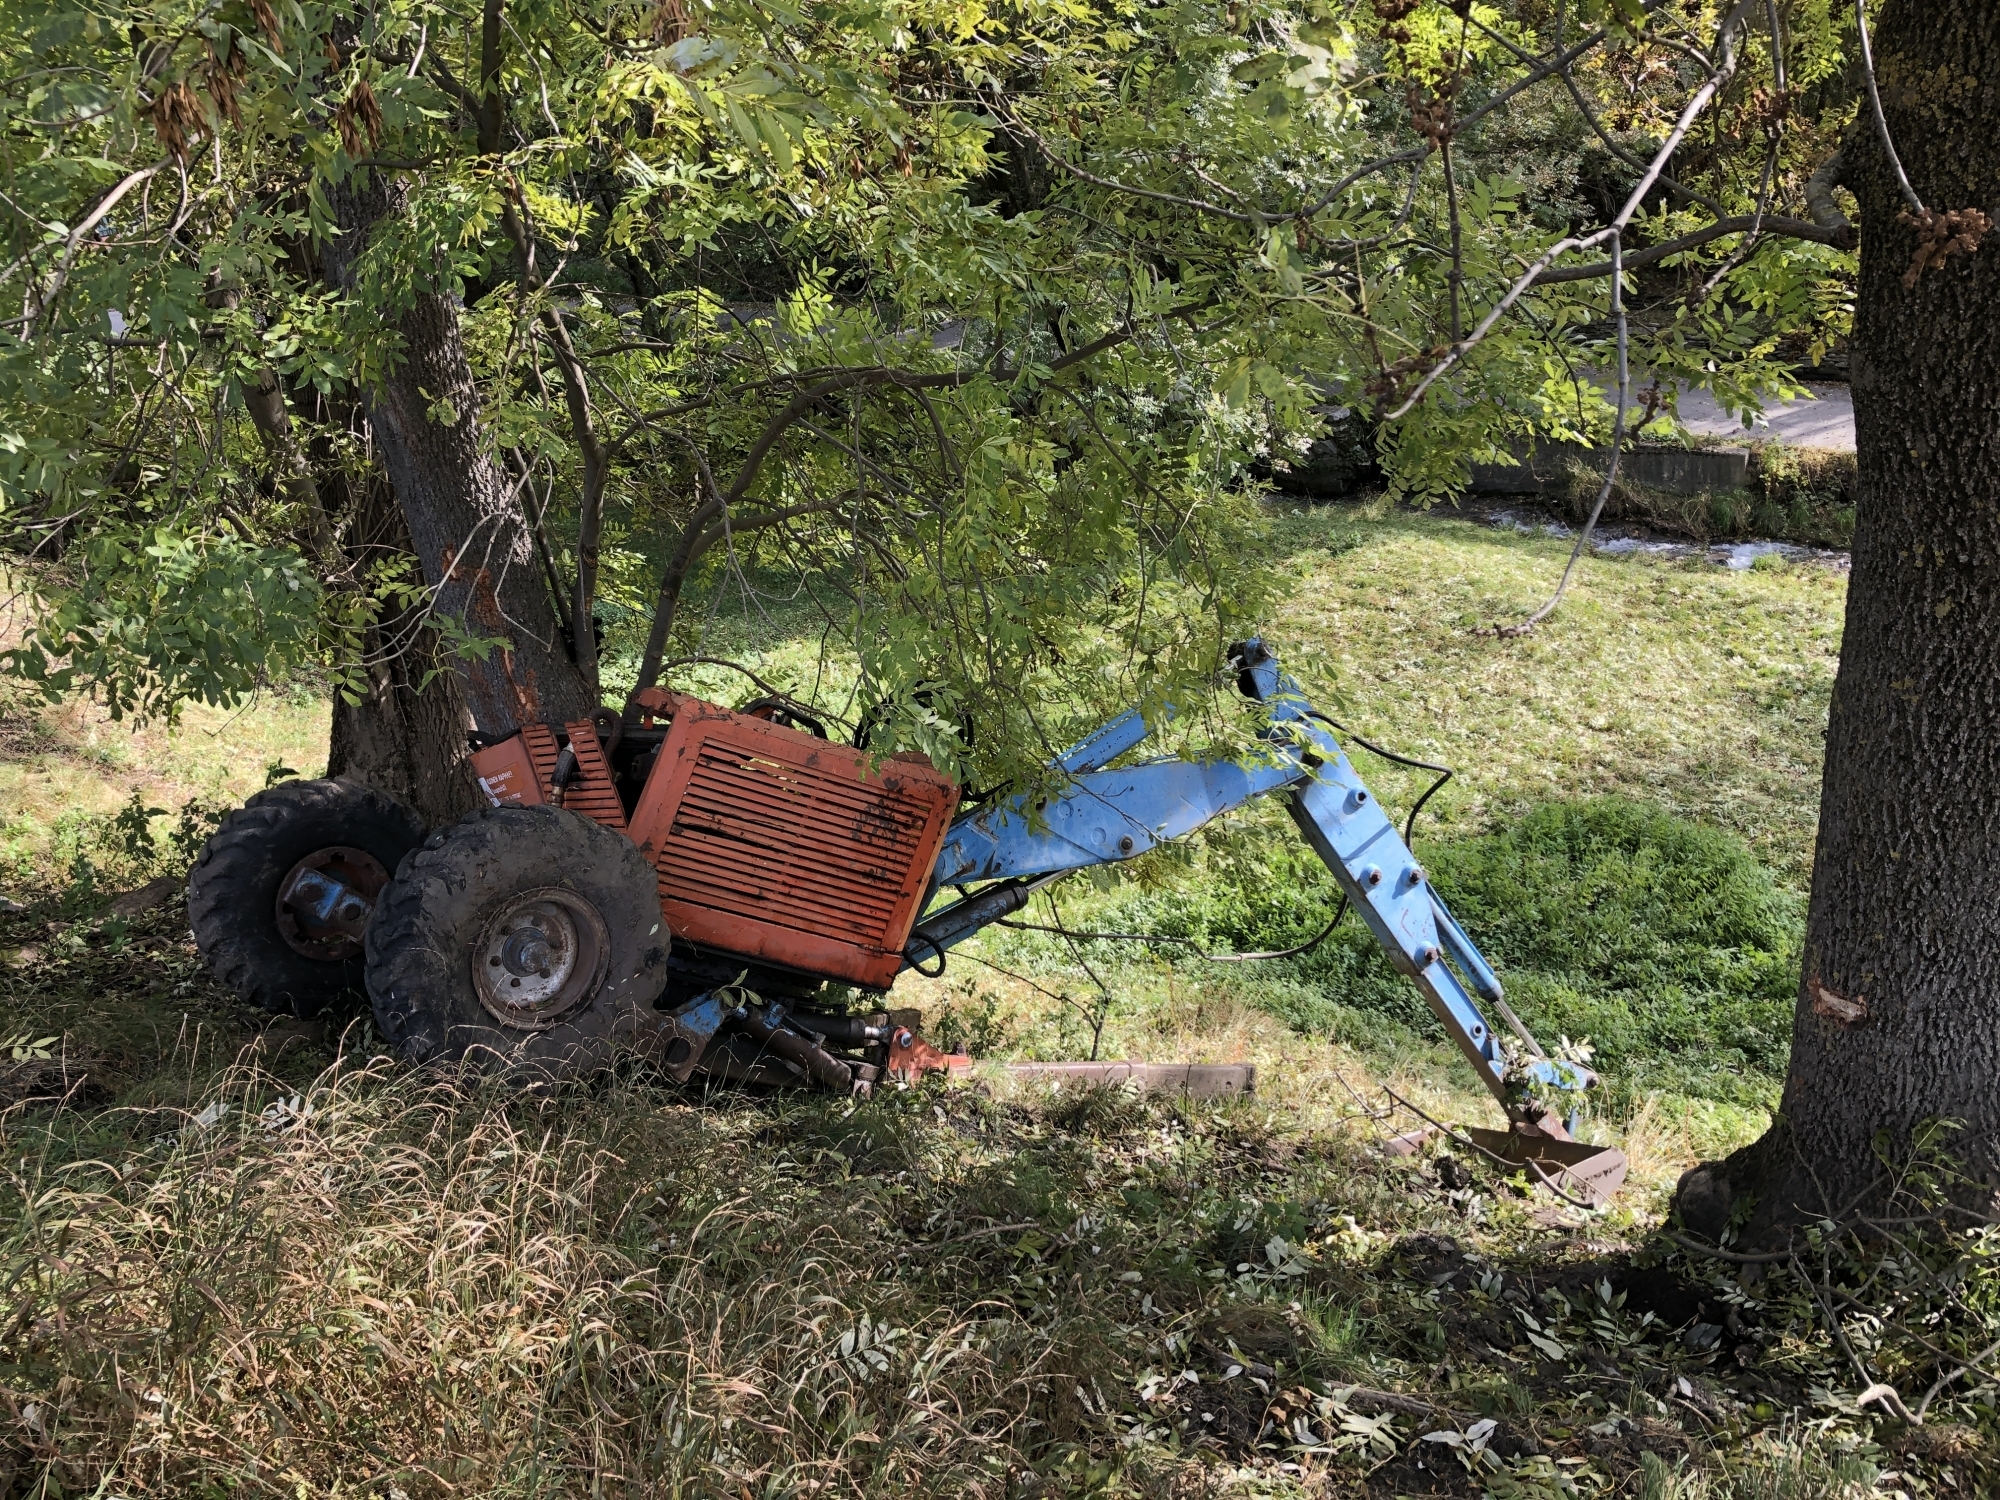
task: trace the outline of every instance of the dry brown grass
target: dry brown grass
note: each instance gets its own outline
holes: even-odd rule
[[[32,966],[3,970],[9,1025],[56,1037],[71,1095],[0,1110],[0,1495],[372,1496],[980,1497],[1474,1495],[1505,1480],[1526,1497],[1557,1456],[1585,1494],[1681,1500],[1847,1500],[1822,1446],[1793,1442],[1794,1487],[1756,1487],[1785,1415],[1712,1432],[1693,1407],[1669,1406],[1676,1378],[1734,1382],[1723,1350],[1694,1354],[1671,1331],[1590,1301],[1603,1277],[1641,1287],[1631,1256],[1655,1218],[1659,1191],[1699,1133],[1641,1108],[1622,1136],[1641,1177],[1609,1215],[1581,1216],[1435,1151],[1391,1160],[1370,1147],[1409,1122],[1372,1119],[1378,1077],[1442,1118],[1482,1117],[1452,1062],[1421,1045],[1382,1056],[1293,1037],[1219,986],[1187,986],[1113,1018],[1117,1051],[1249,1056],[1265,1069],[1257,1098],[1207,1106],[1101,1091],[1046,1093],[1000,1079],[851,1100],[680,1091],[638,1073],[539,1093],[400,1070],[373,1056],[359,1022],[342,1042],[286,1023],[259,1032],[198,974],[179,911],[158,910],[118,936],[65,928]],[[1507,1423],[1508,1466],[1479,1481],[1438,1466],[1423,1431],[1468,1428],[1482,1415]],[[1414,1396],[1433,1416],[1399,1415],[1379,1447],[1342,1424],[1381,1416],[1338,1395],[1355,1384]],[[1541,1360],[1509,1319],[1532,1307],[1568,1353]],[[996,996],[997,1022],[1026,1026],[1039,996]],[[0,917],[10,944],[49,924]],[[1775,1379],[1800,1352],[1796,1339],[1774,1347]],[[1646,1443],[1684,1469],[1644,1469]]]
[[[1077,1205],[1103,1185],[1074,1138],[972,1093],[910,1094],[852,1108],[838,1101],[699,1101],[628,1082],[523,1099],[498,1086],[414,1077],[353,1056],[294,1093],[250,1062],[224,1072],[190,1109],[146,1109],[50,1123],[16,1108],[0,1124],[10,1227],[0,1247],[8,1493],[68,1493],[95,1487],[161,1493],[570,1494],[1022,1493],[1021,1476],[1088,1463],[1111,1439],[1093,1383],[1130,1374],[1134,1291],[1110,1272],[1146,1257]],[[1199,1318],[1207,1300],[1197,1279],[1168,1270],[1151,1288],[1182,1323]],[[1009,1164],[982,1141],[1048,1134],[1050,1160]],[[1119,1172],[1145,1170],[1145,1149],[1118,1153]]]

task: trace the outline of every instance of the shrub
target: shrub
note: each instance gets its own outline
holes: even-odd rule
[[[1803,910],[1797,897],[1780,889],[1738,838],[1631,799],[1608,798],[1543,806],[1509,830],[1441,849],[1432,861],[1433,877],[1455,913],[1510,983],[1512,1003],[1541,1030],[1593,1038],[1603,1060],[1630,1082],[1643,1077],[1701,1084],[1707,1093],[1735,1094],[1732,1081],[1754,1073],[1759,1091],[1782,1074],[1798,973]]]
[[[1604,519],[1634,523],[1699,542],[1756,538],[1843,549],[1851,544],[1855,514],[1856,470],[1854,453],[1767,443],[1754,447],[1747,487],[1725,491],[1682,493],[1657,489],[1635,482],[1623,470],[1605,507]],[[1552,506],[1566,519],[1579,525],[1594,507],[1602,484],[1602,469],[1574,456],[1565,461],[1547,493]]]
[[[1853,452],[1795,447],[1777,443],[1758,445],[1753,462],[1753,489],[1757,498],[1751,512],[1751,524],[1759,535],[1814,545],[1844,548],[1851,545],[1857,493],[1857,460]]]
[[[1636,800],[1605,798],[1543,805],[1510,829],[1424,850],[1434,885],[1499,972],[1512,1004],[1547,1045],[1563,1034],[1594,1041],[1600,1066],[1618,1093],[1637,1086],[1667,1087],[1745,1102],[1768,1101],[1784,1068],[1804,915],[1799,897],[1779,887],[1739,839]],[[1324,925],[1339,899],[1330,877],[1302,850],[1243,882],[1225,867],[1190,889],[1123,897],[1103,925],[1188,938],[1209,949],[1282,950],[1305,942]],[[1413,985],[1396,973],[1351,915],[1325,942],[1283,965],[1309,984],[1276,988],[1270,1007],[1297,1028],[1353,1040],[1367,1034],[1355,1011],[1434,1037],[1442,1031]]]

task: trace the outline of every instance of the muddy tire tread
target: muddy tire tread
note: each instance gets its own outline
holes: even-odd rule
[[[414,811],[387,794],[350,779],[329,778],[282,782],[255,795],[225,819],[204,846],[191,871],[188,886],[188,921],[214,978],[246,1002],[274,1014],[310,1017],[343,995],[361,994],[364,975],[359,957],[326,965],[323,977],[287,964],[273,963],[259,923],[276,898],[270,884],[270,850],[292,828],[318,823],[352,827],[358,840],[366,829],[414,844],[423,838],[423,824]]]
[[[547,806],[483,808],[434,833],[405,858],[379,901],[368,929],[366,980],[378,1030],[407,1062],[452,1061],[464,1048],[452,1039],[465,1032],[469,1007],[456,1018],[439,1014],[448,977],[462,955],[439,952],[441,914],[455,907],[472,908],[485,898],[475,888],[481,868],[496,860],[515,870],[524,851],[533,852],[534,883],[557,885],[603,884],[649,901],[659,942],[624,968],[615,957],[606,988],[625,988],[624,1001],[648,1007],[665,980],[666,941],[655,897],[656,875],[642,853],[622,835],[574,814]],[[585,1071],[610,1052],[617,1007],[593,1002],[550,1032],[529,1034],[527,1062],[561,1073]],[[613,927],[614,952],[620,944],[613,912],[603,912]],[[565,1048],[573,1057],[555,1058],[557,1048]]]

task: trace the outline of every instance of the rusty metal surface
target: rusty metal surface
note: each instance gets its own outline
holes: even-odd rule
[[[489,917],[471,955],[472,978],[480,1003],[496,1020],[513,1030],[541,1031],[551,1029],[599,990],[610,963],[611,942],[602,914],[577,892],[563,887],[542,887],[514,895]]]
[[[281,883],[276,902],[276,923],[283,941],[302,955],[324,961],[339,961],[362,952],[366,927],[377,898],[391,877],[380,862],[366,850],[345,846],[329,846],[299,859]]]
[[[1394,1136],[1383,1142],[1379,1148],[1385,1155],[1396,1157],[1414,1156],[1426,1144],[1440,1133],[1437,1126],[1425,1125],[1417,1129]]]
[[[548,801],[553,785],[554,772],[559,756],[559,749],[553,728],[545,723],[535,722],[524,726],[519,737],[530,756],[542,799]]]
[[[584,719],[564,724],[569,747],[576,761],[576,773],[563,790],[562,806],[620,833],[627,832],[627,821],[611,768],[592,720]]]
[[[1009,1076],[1062,1086],[1101,1086],[1131,1083],[1148,1092],[1178,1092],[1194,1098],[1212,1098],[1249,1095],[1254,1091],[1255,1067],[1250,1064],[1174,1064],[1111,1061],[1105,1062],[1027,1062],[1006,1065]]]
[[[470,756],[470,764],[482,792],[493,806],[541,805],[547,797],[532,754],[523,736],[516,735],[477,751]]]
[[[1592,1207],[1605,1207],[1624,1180],[1629,1166],[1625,1155],[1616,1149],[1550,1136],[1531,1136],[1519,1131],[1501,1131],[1467,1126],[1464,1134],[1483,1150],[1527,1171],[1531,1179],[1588,1203]]]
[[[628,831],[659,871],[662,908],[677,941],[873,988],[886,988],[902,965],[902,952],[957,797],[956,785],[926,764],[875,760],[863,752],[691,699],[681,699]]]
[[[942,1073],[948,1076],[969,1074],[973,1059],[961,1053],[946,1053],[930,1045],[908,1025],[898,1025],[889,1039],[887,1071],[909,1083],[929,1073]]]

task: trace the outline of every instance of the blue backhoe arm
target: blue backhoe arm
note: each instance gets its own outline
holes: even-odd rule
[[[1596,1081],[1586,1068],[1548,1059],[1510,1011],[1494,971],[1448,911],[1392,822],[1353,767],[1326,722],[1258,641],[1238,647],[1239,682],[1246,695],[1269,705],[1271,757],[1254,764],[1160,760],[1102,769],[1145,741],[1149,729],[1136,709],[1118,717],[1053,763],[1071,777],[1067,790],[1030,810],[1024,798],[971,814],[952,825],[936,864],[931,889],[954,888],[960,896],[921,918],[906,950],[912,968],[942,960],[945,949],[1026,905],[1034,892],[1074,870],[1134,858],[1268,792],[1285,791],[1293,819],[1393,964],[1413,981],[1489,1089],[1513,1115],[1523,1111],[1506,1084],[1508,1060],[1478,1001],[1493,1005],[1521,1041],[1530,1076],[1561,1090],[1579,1090]]]

